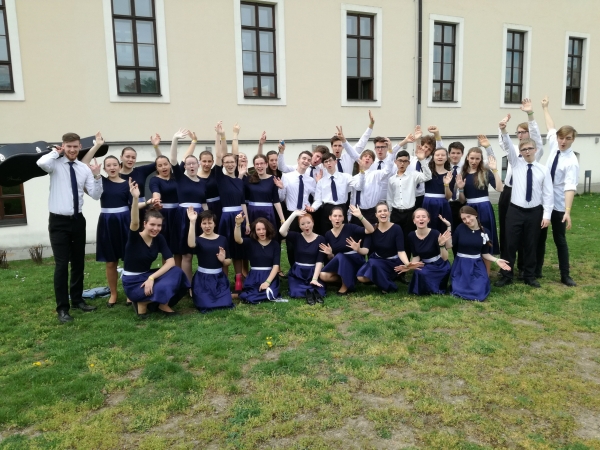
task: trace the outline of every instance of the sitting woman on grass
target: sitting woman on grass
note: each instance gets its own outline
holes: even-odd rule
[[[140,194],[137,184],[130,178],[129,182],[132,198],[130,230],[125,250],[123,275],[122,280],[123,288],[127,296],[133,303],[133,307],[140,319],[146,319],[148,315],[147,310],[150,303],[158,303],[158,310],[165,315],[170,316],[178,314],[172,309],[186,293],[190,285],[183,271],[175,265],[173,255],[164,237],[160,233],[163,217],[158,211],[152,210],[147,211],[141,233],[139,229],[139,214],[138,203]],[[159,270],[150,268],[160,252],[165,262]]]

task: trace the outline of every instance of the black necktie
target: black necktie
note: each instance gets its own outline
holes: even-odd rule
[[[343,173],[343,169],[341,163],[341,158],[338,158],[337,161],[337,167],[339,172]]]
[[[417,161],[416,166],[416,171],[419,172],[421,171],[422,167],[421,162],[419,161]],[[418,183],[416,187],[418,189],[420,188],[421,184],[422,183]]]
[[[360,207],[361,191],[357,191],[356,194],[356,206],[359,207]]]
[[[74,213],[73,214],[75,218],[79,215],[79,198],[78,191],[77,180],[74,168],[74,162],[67,162],[70,166],[70,176],[71,184],[73,199],[73,208]]]
[[[530,202],[532,198],[533,181],[532,168],[532,164],[526,164],[528,165],[527,176],[526,197],[526,202]]]
[[[297,205],[297,210],[302,210],[303,208],[304,185],[303,181],[303,177],[301,174],[299,177],[299,187]]]
[[[332,176],[330,177],[331,181],[331,190],[334,203],[335,202],[339,201],[338,200],[337,190],[334,176]]]
[[[378,164],[377,170],[381,170],[381,166],[383,162],[383,161],[380,160]]]
[[[557,151],[557,152],[551,168],[551,176],[552,182],[554,182],[555,174],[559,158],[560,154],[560,150]]]
[[[452,200],[456,200],[457,195],[456,194],[455,188],[456,184],[456,179],[458,166],[454,166],[452,173],[453,177],[450,183],[450,185],[449,187],[452,193]]]
[[[313,173],[315,168],[314,166],[310,166],[311,172],[310,170],[310,175],[311,179],[313,177]]]

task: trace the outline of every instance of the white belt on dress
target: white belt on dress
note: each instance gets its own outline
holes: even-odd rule
[[[135,276],[144,274],[146,272],[131,272],[123,270],[122,275],[123,276]]]
[[[207,202],[213,202],[220,201],[220,197],[218,196],[216,197],[207,199]]]
[[[425,263],[432,263],[440,259],[441,257],[441,255],[437,255],[437,256],[431,258],[425,259],[420,260]]]
[[[309,267],[313,267],[317,264],[309,264],[296,262],[297,265],[302,266]]]
[[[425,193],[425,195],[423,196],[430,198],[444,198],[446,197],[445,194],[439,194],[429,193]]]
[[[124,207],[110,208],[101,208],[100,212],[103,213],[113,214],[116,213],[127,212],[129,211],[129,207],[127,206],[122,206]]]
[[[138,201],[141,202],[145,202],[146,200],[144,196],[142,196],[138,198]]]
[[[252,202],[248,201],[247,204],[251,206],[268,207],[273,206],[273,204],[272,203],[262,202]]]
[[[222,268],[213,269],[205,268],[199,266],[197,269],[197,271],[202,273],[209,274],[218,274],[223,272]]]
[[[171,209],[176,208],[180,205],[177,203],[162,203],[162,208],[167,209]]]
[[[348,255],[352,254],[356,254],[358,252],[354,251],[348,251],[350,252],[345,252],[342,254]]]
[[[396,255],[389,257],[385,257],[387,258],[382,257],[376,253],[374,253],[374,255],[381,259],[394,259],[398,258],[398,255]]]
[[[458,256],[463,258],[476,259],[481,258],[481,255],[474,255],[466,254],[458,252],[457,255]]]
[[[265,271],[270,270],[268,271],[272,270],[272,267],[256,267],[252,266],[251,269],[252,270]]]
[[[242,211],[242,207],[240,206],[233,206],[229,207],[224,207],[222,208],[222,212],[238,212]]]
[[[490,200],[488,196],[483,197],[470,199],[466,199],[466,202],[475,204],[478,203],[489,202]]]
[[[180,203],[179,206],[182,207],[187,208],[191,206],[194,208],[202,208],[202,207],[201,203],[191,203],[187,202],[185,203]]]

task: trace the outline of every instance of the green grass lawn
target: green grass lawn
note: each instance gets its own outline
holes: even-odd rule
[[[154,316],[142,323],[123,305],[107,310],[102,299],[91,302],[99,307],[95,313],[73,312],[75,323],[62,325],[56,320],[52,287],[53,259],[38,267],[29,261],[10,262],[9,270],[0,270],[0,449],[59,448],[111,449],[122,448],[160,449],[165,448],[309,448],[572,449],[600,449],[600,195],[576,197],[573,210],[573,229],[568,233],[573,277],[579,286],[571,289],[560,284],[555,248],[550,233],[542,289],[535,290],[518,283],[500,290],[495,287],[485,303],[466,302],[447,296],[418,297],[407,295],[403,285],[396,294],[378,296],[374,287],[365,286],[349,297],[337,297],[332,286],[324,306],[309,306],[300,300],[254,306],[240,305],[233,310],[199,314],[186,297],[178,308],[182,315],[173,319]],[[87,256],[85,288],[105,285],[104,265]],[[119,303],[126,301],[121,291]]]

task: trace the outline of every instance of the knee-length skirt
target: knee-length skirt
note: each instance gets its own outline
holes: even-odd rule
[[[128,275],[124,274],[122,278],[123,288],[128,298],[133,302],[155,302],[163,304],[168,304],[172,307],[185,295],[190,287],[190,285],[183,271],[178,267],[173,267],[160,277],[155,279],[152,294],[147,297],[141,285],[152,275],[159,269],[155,269],[142,273]]]
[[[338,253],[332,258],[322,270],[322,272],[330,273],[334,273],[340,276],[344,285],[350,290],[354,290],[355,287],[357,274],[359,270],[365,263],[364,257],[356,252],[348,252],[346,253]]]

